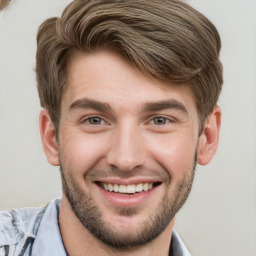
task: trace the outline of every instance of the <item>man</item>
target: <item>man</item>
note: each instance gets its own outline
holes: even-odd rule
[[[64,11],[61,17],[48,19],[40,26],[37,39],[38,44],[36,69],[39,95],[43,109],[40,115],[40,129],[43,147],[49,163],[60,167],[63,191],[62,200],[54,200],[42,209],[18,209],[0,214],[0,255],[160,255],[190,255],[173,228],[176,214],[188,197],[192,185],[196,164],[204,165],[209,163],[217,149],[221,116],[221,109],[216,105],[222,84],[222,67],[219,60],[220,40],[217,30],[208,19],[188,5],[180,1],[134,0],[111,1],[97,0],[75,0]]]

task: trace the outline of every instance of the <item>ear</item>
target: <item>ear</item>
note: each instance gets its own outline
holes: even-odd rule
[[[202,165],[205,165],[209,163],[213,157],[216,151],[218,146],[220,129],[221,123],[221,110],[219,106],[216,106],[205,122],[205,125],[202,133],[199,138],[198,148],[197,153],[197,162]]]
[[[60,164],[58,150],[58,146],[56,138],[56,131],[51,119],[49,113],[46,109],[43,109],[40,114],[40,129],[41,139],[44,151],[46,156],[49,163],[55,166],[59,166]]]

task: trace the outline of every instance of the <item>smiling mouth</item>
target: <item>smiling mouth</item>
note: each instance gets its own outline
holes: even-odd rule
[[[160,182],[148,183],[131,184],[127,185],[119,184],[114,184],[98,182],[97,184],[103,189],[106,191],[110,192],[126,194],[133,194],[150,191],[151,190],[155,187],[161,184]]]

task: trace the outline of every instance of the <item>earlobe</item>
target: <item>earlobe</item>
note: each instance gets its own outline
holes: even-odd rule
[[[55,166],[59,166],[60,164],[58,150],[58,146],[56,138],[56,131],[51,119],[49,113],[46,109],[43,109],[40,114],[40,129],[41,139],[44,151],[46,156],[49,163]]]
[[[220,129],[221,121],[221,110],[219,106],[216,106],[212,112],[208,117],[205,123],[205,125],[202,133],[199,138],[197,154],[197,162],[202,165],[205,165],[209,163],[213,157],[216,151],[218,146]]]

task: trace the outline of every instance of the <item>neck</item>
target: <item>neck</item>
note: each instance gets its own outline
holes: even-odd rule
[[[121,251],[111,247],[105,244],[99,240],[86,229],[74,213],[65,195],[63,195],[59,216],[59,221],[60,229],[64,245],[68,255],[73,256],[80,256],[82,252],[86,252],[86,256],[99,256],[103,255],[108,256],[118,255],[119,256],[145,256],[154,255],[165,256],[169,255],[169,250],[171,239],[172,231],[174,224],[174,219],[170,222],[164,231],[156,238],[151,242],[143,246],[137,247],[132,249],[128,251]]]

